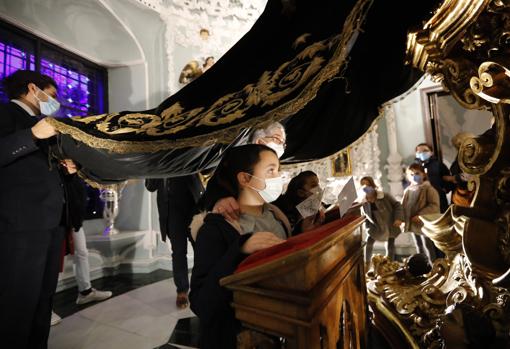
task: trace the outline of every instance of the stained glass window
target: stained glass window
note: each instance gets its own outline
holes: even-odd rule
[[[78,115],[81,116],[90,115],[97,112],[91,110],[91,106],[93,103],[91,100],[91,93],[90,89],[91,83],[90,79],[85,75],[80,73],[56,64],[46,59],[41,59],[41,73],[51,77],[57,82],[59,93],[59,101],[61,104],[61,108],[59,111],[60,116],[65,116],[69,117]],[[102,110],[98,110],[97,113],[103,112]]]
[[[55,116],[60,117],[91,115],[107,112],[106,99],[106,69],[51,44],[35,36],[7,23],[0,21],[0,80],[20,69],[37,70],[53,78],[58,86],[58,99],[61,104],[61,108]],[[99,191],[87,186],[87,202],[86,219],[102,217],[103,202],[99,199]],[[0,103],[8,102],[8,98],[0,87]]]
[[[43,74],[50,76],[56,81],[58,88],[58,99],[61,104],[61,108],[55,116],[60,117],[81,116],[99,114],[106,112],[105,97],[106,73],[105,69],[54,46],[36,37],[30,37],[31,34],[26,33],[26,38],[16,27],[9,31],[9,25],[0,22],[0,80],[19,69],[38,70]],[[0,102],[6,102],[9,98],[0,90]]]

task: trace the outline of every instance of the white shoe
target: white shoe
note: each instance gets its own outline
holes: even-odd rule
[[[53,326],[59,324],[62,320],[62,319],[59,315],[52,311],[51,320],[51,326]]]
[[[79,305],[84,304],[95,301],[102,301],[107,299],[111,297],[113,292],[109,291],[102,291],[92,288],[92,291],[88,294],[84,296],[80,292],[75,303]]]

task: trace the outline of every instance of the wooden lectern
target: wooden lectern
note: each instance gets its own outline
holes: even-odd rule
[[[236,316],[242,323],[244,327],[259,332],[285,338],[287,348],[311,349],[320,348],[366,348],[367,307],[361,232],[360,226],[364,219],[356,215],[326,224],[315,230],[291,238],[284,243],[250,256],[240,265],[236,273],[221,280],[221,285],[233,291],[233,305]],[[250,348],[250,344],[239,342],[240,348]]]

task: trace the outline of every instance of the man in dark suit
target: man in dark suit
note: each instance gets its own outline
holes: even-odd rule
[[[159,216],[160,228],[163,241],[166,241],[166,236],[170,239],[172,254],[172,265],[174,280],[177,290],[176,304],[178,308],[185,308],[188,304],[189,281],[188,276],[187,253],[187,243],[189,235],[189,226],[198,201],[203,191],[203,187],[199,175],[193,175],[162,179],[147,179],[145,184],[147,189],[152,192],[157,190],[157,200]]]
[[[11,102],[0,106],[0,288],[0,341],[3,348],[47,348],[53,295],[55,291],[59,268],[59,259],[63,235],[62,218],[64,195],[59,172],[59,163],[51,159],[50,147],[56,133],[55,129],[45,120],[38,117],[41,113],[49,115],[57,110],[60,104],[56,101],[57,85],[51,78],[32,71],[17,71],[4,80],[3,87]],[[75,172],[74,164],[69,161],[66,165]]]

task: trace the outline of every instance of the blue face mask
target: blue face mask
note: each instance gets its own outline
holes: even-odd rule
[[[376,191],[375,190],[373,187],[369,186],[365,186],[361,189],[367,194],[372,194]]]
[[[52,115],[58,111],[60,107],[60,103],[52,97],[47,94],[43,90],[39,89],[40,92],[47,96],[47,101],[43,101],[38,98],[36,94],[35,97],[38,100],[41,113],[42,114],[48,116]]]
[[[422,161],[427,161],[431,156],[431,152],[417,152],[416,155],[416,157]]]
[[[423,176],[420,174],[415,174],[414,176],[413,174],[413,178],[412,176],[414,182],[418,184],[421,184],[423,181]]]

